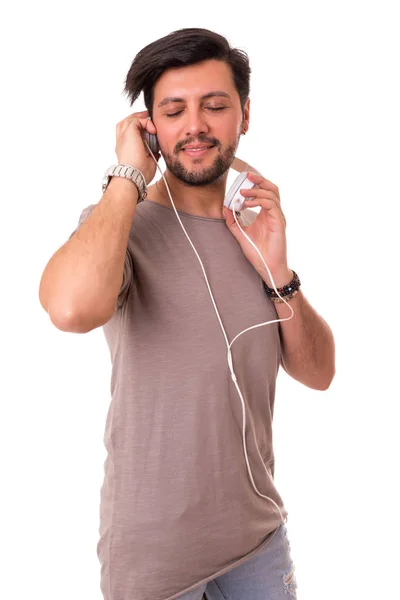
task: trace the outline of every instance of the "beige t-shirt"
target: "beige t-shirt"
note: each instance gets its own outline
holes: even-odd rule
[[[198,260],[172,208],[161,205],[147,199],[137,205],[126,252],[124,275],[116,312],[103,329],[112,359],[111,402],[107,416],[104,439],[107,455],[100,507],[100,537],[97,548],[101,569],[101,587],[105,600],[171,600],[241,564],[262,550],[281,520],[277,507],[254,491],[246,466],[242,437],[242,405],[227,364],[227,346]],[[262,280],[244,255],[240,246],[227,227],[224,219],[195,216],[179,211],[179,215],[204,265],[220,316],[230,342],[239,332],[253,325],[278,318],[274,305],[265,293]],[[255,483],[260,492],[276,501],[285,519],[288,514],[274,485],[274,460],[272,429],[276,378],[280,367],[281,351],[278,322],[244,332],[232,345],[233,367],[246,404],[246,442],[249,461]],[[271,477],[265,471],[254,443],[253,427],[262,458]],[[86,219],[95,205],[90,205],[81,214],[79,225]]]

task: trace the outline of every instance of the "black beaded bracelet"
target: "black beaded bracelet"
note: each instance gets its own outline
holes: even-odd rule
[[[293,278],[290,283],[280,288],[277,288],[280,296],[285,297],[289,299],[296,295],[300,287],[301,283],[299,278],[296,272],[292,269],[293,274]],[[268,287],[263,279],[263,283],[266,294],[275,302],[283,302],[279,297],[273,288]]]

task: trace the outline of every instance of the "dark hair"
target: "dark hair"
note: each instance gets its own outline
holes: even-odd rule
[[[245,51],[232,48],[226,38],[219,34],[203,28],[185,28],[173,32],[151,43],[138,52],[132,63],[127,75],[123,92],[128,96],[132,105],[143,90],[145,106],[152,118],[152,110],[155,84],[164,71],[170,68],[191,65],[206,60],[215,59],[223,61],[231,67],[234,83],[240,98],[242,113],[250,90],[250,69],[248,56]]]

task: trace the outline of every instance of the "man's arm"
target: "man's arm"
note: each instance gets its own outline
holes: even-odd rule
[[[327,390],[335,374],[335,344],[333,335],[329,326],[325,321],[313,308],[300,290],[288,303],[293,307],[294,314],[290,320],[278,323],[282,350],[282,365],[285,371],[296,380],[313,389],[320,390]],[[289,308],[283,303],[274,303],[279,318],[285,318],[291,315]]]
[[[136,186],[127,178],[113,176],[102,198],[76,232],[51,258],[45,268],[40,282],[39,297],[42,306],[48,313],[53,324],[60,330],[79,333],[85,333],[106,323],[115,311],[118,296],[123,280],[124,264],[129,236],[136,208],[138,193]]]

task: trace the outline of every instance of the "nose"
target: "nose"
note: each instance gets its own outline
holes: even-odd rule
[[[201,134],[206,134],[209,130],[206,120],[204,112],[200,109],[196,109],[192,110],[187,110],[186,114],[187,118],[185,125],[185,132],[187,137],[195,137]]]

